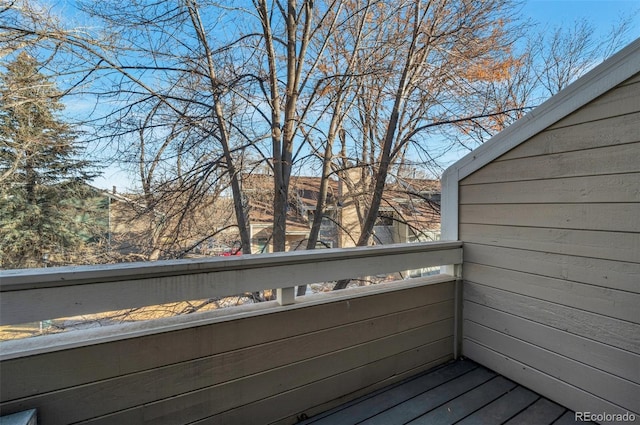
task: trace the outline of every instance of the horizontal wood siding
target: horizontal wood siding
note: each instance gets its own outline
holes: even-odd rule
[[[576,411],[640,414],[640,78],[636,76],[503,155],[459,182],[459,237],[464,243],[463,354]]]
[[[243,306],[231,315],[210,317],[205,313],[194,317],[191,326],[156,328],[150,331],[121,332],[120,338],[105,337],[106,330],[84,331],[89,340],[79,344],[77,334],[43,337],[22,356],[0,362],[2,415],[36,407],[41,423],[49,425],[74,423],[115,424],[259,423],[295,423],[298,416],[312,414],[451,359],[453,346],[454,280],[442,276],[306,297],[306,301],[290,306],[278,306],[272,302],[257,306]],[[47,350],[47,340],[56,343]]]

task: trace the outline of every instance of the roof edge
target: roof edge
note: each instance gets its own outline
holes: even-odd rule
[[[516,147],[568,115],[640,72],[640,38],[638,38],[549,99],[523,117],[459,160],[446,169],[443,175],[443,179],[461,180],[508,151]]]

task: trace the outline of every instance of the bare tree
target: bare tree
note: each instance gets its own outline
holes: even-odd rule
[[[107,100],[117,107],[109,109],[97,105],[93,119],[94,123],[102,122],[97,138],[119,144],[120,160],[128,158],[132,164],[139,164],[140,180],[148,209],[180,199],[190,202],[182,205],[183,215],[195,209],[194,200],[222,181],[230,185],[234,200],[235,220],[244,251],[249,252],[249,233],[240,193],[239,179],[230,132],[230,114],[222,104],[239,77],[230,74],[221,79],[217,72],[213,51],[197,3],[189,1],[179,4],[167,1],[150,4],[121,4],[117,2],[84,3],[81,10],[112,31],[109,35],[84,33],[76,28],[68,29],[40,9],[27,7],[34,2],[18,1],[9,7],[14,15],[22,19],[3,27],[7,34],[14,34],[15,39],[26,40],[40,46],[48,44],[51,51],[63,47],[65,58],[72,57],[86,65],[75,70],[100,102]],[[159,258],[159,246],[150,252],[150,259]],[[163,236],[161,231],[152,236],[152,245]],[[218,53],[218,63],[226,64],[224,53]],[[151,217],[165,216],[166,211],[156,211]],[[91,85],[86,84],[88,75],[96,76]],[[225,180],[220,179],[220,169],[224,169]],[[105,116],[101,121],[94,117],[101,113]],[[171,171],[170,163],[181,164]],[[138,134],[140,143],[133,143]]]
[[[424,1],[399,2],[390,17],[379,13],[370,19],[377,24],[390,21],[381,35],[376,33],[369,48],[371,52],[361,64],[358,97],[358,109],[350,120],[355,124],[346,130],[348,135],[361,141],[360,162],[368,165],[373,186],[370,200],[366,205],[366,213],[357,245],[368,245],[377,217],[387,178],[409,144],[415,144],[425,148],[430,129],[460,120],[470,120],[473,113],[461,99],[470,97],[465,91],[475,79],[466,72],[470,64],[480,62],[501,63],[514,34],[507,24],[509,2],[503,1],[491,1],[482,5],[472,2]],[[377,72],[369,73],[365,71],[373,67]],[[475,94],[475,87],[469,94]]]
[[[118,160],[128,162],[138,176],[148,212],[153,211],[155,236],[150,236],[149,258],[158,258],[167,249],[174,255],[188,247],[186,240],[170,249],[158,242],[187,228],[203,210],[196,208],[227,188],[232,195],[234,218],[245,253],[250,251],[248,218],[240,181],[249,150],[273,170],[273,250],[286,248],[286,216],[291,200],[289,184],[295,169],[314,168],[323,177],[307,248],[315,247],[326,204],[329,179],[340,177],[356,207],[360,225],[354,235],[360,246],[369,243],[389,175],[402,175],[408,164],[430,167],[436,175],[440,166],[439,157],[454,146],[480,142],[525,113],[542,78],[549,91],[565,85],[573,70],[585,68],[604,43],[593,49],[577,35],[587,32],[580,26],[570,37],[576,48],[558,35],[546,54],[533,43],[523,52],[510,47],[521,34],[512,20],[513,1],[493,0],[482,2],[442,0],[287,0],[220,3],[163,0],[149,3],[86,0],[79,10],[92,20],[92,28],[67,23],[34,0],[15,0],[3,9],[0,27],[3,55],[31,47],[63,59],[67,66],[56,71],[68,79],[68,94],[79,89],[98,100],[90,123],[98,128],[94,141],[107,141],[118,149]],[[611,38],[620,40],[621,30]],[[443,144],[443,135],[452,142]]]
[[[316,100],[319,88],[317,72],[325,57],[331,34],[337,30],[339,13],[343,6],[343,1],[337,0],[323,2],[287,0],[286,2],[275,1],[270,4],[265,0],[254,0],[253,4],[260,22],[261,36],[258,46],[264,51],[264,66],[259,72],[266,77],[267,85],[264,90],[265,100],[269,108],[268,124],[270,129],[272,162],[274,181],[274,202],[273,246],[275,251],[284,251],[286,244],[286,222],[289,186],[294,159],[294,152],[302,142],[301,129],[312,104]]]
[[[620,19],[602,39],[596,38],[594,25],[584,19],[575,21],[572,26],[558,27],[540,33],[532,46],[533,54],[537,55],[537,75],[539,83],[547,92],[549,96],[557,93],[621,47],[631,27],[631,14]]]

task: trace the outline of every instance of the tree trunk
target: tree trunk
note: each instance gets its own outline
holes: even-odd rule
[[[208,76],[214,100],[214,109],[213,114],[218,126],[220,134],[220,143],[222,147],[228,173],[229,173],[236,219],[239,231],[243,254],[251,254],[251,244],[249,231],[247,223],[247,216],[244,210],[238,173],[231,153],[229,132],[226,123],[220,97],[220,92],[221,88],[216,74],[212,52],[207,40],[204,27],[201,20],[197,4],[191,0],[186,2],[191,20],[200,42],[205,51],[206,55],[208,71]]]

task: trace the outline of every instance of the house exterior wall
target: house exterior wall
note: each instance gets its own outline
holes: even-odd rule
[[[272,233],[272,228],[270,224],[265,225],[252,225],[250,230],[251,246],[251,253],[255,254],[268,253],[273,252],[273,247],[271,235]],[[306,249],[307,234],[287,234],[285,240],[285,251],[290,251],[295,250]]]
[[[463,355],[483,364],[576,411],[640,414],[640,73],[631,78],[461,180],[458,189],[458,236],[464,243],[464,288]]]

